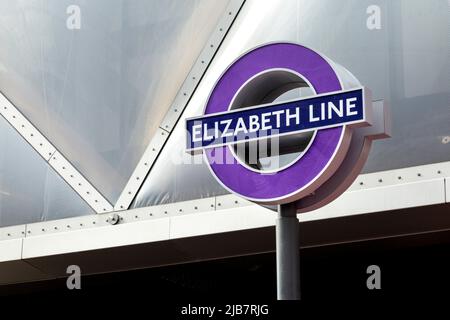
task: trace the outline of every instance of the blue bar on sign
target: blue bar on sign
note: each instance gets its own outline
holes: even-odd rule
[[[364,105],[364,95],[363,88],[347,90],[284,102],[263,105],[233,110],[226,112],[207,115],[186,120],[187,136],[187,151],[214,147],[257,139],[334,127],[352,123],[365,122]]]

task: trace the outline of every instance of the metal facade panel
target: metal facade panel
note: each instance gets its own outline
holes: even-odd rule
[[[149,242],[160,241],[169,239],[169,219],[153,219],[155,220],[143,221],[139,223],[116,225],[118,226],[106,226],[95,228],[81,229],[68,232],[47,234],[28,237],[24,239],[22,258],[23,259],[60,254],[71,252],[77,252],[137,244]]]
[[[444,179],[440,178],[426,181],[379,187],[355,191],[347,192],[333,202],[322,208],[309,212],[300,215],[300,221],[308,221],[338,217],[375,212],[380,212],[422,206],[445,203]]]
[[[272,211],[256,205],[238,208],[221,210],[216,212],[208,212],[200,213],[194,216],[189,216],[171,217],[170,239],[189,237],[211,234],[265,227],[275,225],[276,215]]]
[[[133,1],[113,0],[87,1],[33,0],[25,2],[0,1],[0,39],[4,49],[0,54],[0,89],[11,101],[86,178],[112,203],[116,201],[153,135],[157,130],[171,103],[223,13],[229,0],[169,1],[143,0]],[[80,11],[79,24],[72,24],[74,7]]]
[[[128,209],[144,181],[142,177],[146,177],[163,148],[165,143],[182,114],[212,60],[244,3],[244,0],[230,0],[215,28],[212,32],[199,56],[189,72],[184,82],[161,123],[160,127],[153,137],[150,143],[121,194],[115,206],[115,210],[121,210]]]
[[[47,161],[48,161],[56,150],[54,147],[23,115],[4,95],[0,93],[0,113],[17,132]]]
[[[32,146],[15,132],[14,128],[9,125],[6,120],[0,117],[0,144],[2,148],[0,159],[0,226],[20,225],[37,221],[56,219],[60,219],[76,215],[82,216],[95,213],[41,157],[32,147]],[[0,238],[3,236],[0,231]]]
[[[201,114],[212,87],[226,67],[242,53],[256,46],[273,41],[294,41],[314,48],[351,71],[362,84],[372,89],[374,98],[386,100],[392,110],[393,122],[392,138],[375,142],[363,172],[367,173],[427,164],[449,161],[450,136],[448,130],[450,119],[448,100],[450,84],[450,61],[448,57],[450,46],[448,39],[448,1],[442,0],[431,3],[420,1],[346,1],[344,5],[332,0],[309,1],[303,0],[270,1],[261,6],[259,0],[247,0],[244,5],[179,122],[175,128],[131,207],[141,207],[222,195],[226,193],[210,176],[210,172],[202,163],[202,155],[185,155],[183,143],[185,139],[184,119]],[[370,26],[368,6],[379,6],[381,14],[380,29]],[[422,75],[428,80],[427,84],[422,84]],[[414,65],[421,65],[422,74]],[[424,16],[416,12],[428,12]]]
[[[73,166],[59,151],[55,151],[49,161],[50,166],[81,196],[97,213],[103,213],[112,211],[113,207],[103,196],[100,192],[91,185]]]

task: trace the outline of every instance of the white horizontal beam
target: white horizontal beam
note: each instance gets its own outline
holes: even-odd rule
[[[24,238],[22,255],[22,259],[32,258],[52,255],[94,250],[160,241],[169,239],[169,218],[162,219],[146,220],[139,223],[134,223],[122,224],[115,226],[105,226],[94,228],[80,229],[69,232],[59,233],[53,233]]]
[[[217,210],[225,209],[236,208],[252,205],[252,206],[255,204],[247,200],[236,196],[232,194],[230,194],[228,195],[219,196],[215,197],[216,201],[216,206]]]
[[[5,240],[16,239],[25,237],[26,227],[26,225],[15,225],[17,226],[12,226],[0,228],[0,243],[2,241],[1,240]]]
[[[93,250],[190,237],[201,236],[265,227],[274,225],[276,214],[272,211],[232,195],[215,197],[123,211],[118,213],[121,218],[118,225],[108,223],[111,214],[93,215],[0,228],[0,261],[38,257]],[[449,199],[450,162],[441,163],[368,174],[359,176],[352,188],[332,203],[320,209],[299,215],[299,220],[303,222],[392,210],[446,203]]]
[[[27,225],[27,234],[23,244],[23,258],[35,257],[91,250],[180,238],[200,236],[265,227],[275,225],[276,214],[272,211],[261,206],[244,204],[233,208],[221,209],[213,205],[212,199],[202,199],[203,203],[201,209],[198,201],[192,201],[164,206],[134,209],[119,214],[125,218],[117,225],[111,225],[107,224],[108,215],[96,216],[100,220],[94,228],[90,222],[91,217],[79,217],[78,221],[85,221],[86,227],[76,226],[65,221],[58,222],[58,231],[52,231],[52,222],[45,222]],[[299,220],[303,222],[355,215],[366,213],[445,203],[445,191],[444,178],[398,185],[373,188],[365,190],[348,192],[331,204],[321,209],[299,215]],[[49,230],[40,230],[43,226]],[[186,210],[180,213],[179,209]],[[150,212],[156,216],[151,217]]]
[[[26,230],[26,225],[7,227],[0,228],[0,284],[6,284],[12,282],[19,282],[30,280],[42,279],[42,273],[40,273],[34,268],[22,260],[22,248]]]
[[[450,177],[450,161],[444,162],[410,167],[364,174],[361,174],[350,187],[347,192],[357,190],[361,190],[392,185],[400,185],[404,184],[448,177]]]
[[[2,262],[18,260],[22,259],[22,248],[23,238],[19,238],[21,239],[12,239],[0,241],[0,262]]]
[[[205,212],[194,215],[188,215],[175,217],[171,217],[170,239],[198,236],[243,230],[272,226],[275,225],[276,214],[272,211],[263,207],[256,205],[248,206],[222,210],[214,212]]]
[[[397,185],[393,185],[360,190],[347,192],[331,203],[319,209],[309,212],[304,213],[299,216],[300,221],[309,221],[369,213],[378,212],[430,205],[445,203],[445,187],[443,178],[429,180]]]

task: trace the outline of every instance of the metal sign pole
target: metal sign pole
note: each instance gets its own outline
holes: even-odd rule
[[[277,296],[278,300],[300,300],[300,279],[299,256],[299,221],[297,217],[296,207],[295,203],[291,203],[287,204],[278,205],[278,218],[276,224],[276,246],[277,280]]]

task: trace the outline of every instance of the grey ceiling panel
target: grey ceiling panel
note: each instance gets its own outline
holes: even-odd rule
[[[92,210],[53,170],[40,156],[4,119],[0,116],[0,144],[1,148],[0,157],[0,227],[83,215],[94,214]]]
[[[133,1],[117,0],[36,0],[18,1],[0,0],[0,89],[83,175],[112,203],[116,201],[151,138],[160,124],[174,97],[227,5],[228,0],[213,1],[205,0],[137,0]],[[79,9],[79,25],[73,23],[74,16],[73,6]]]

